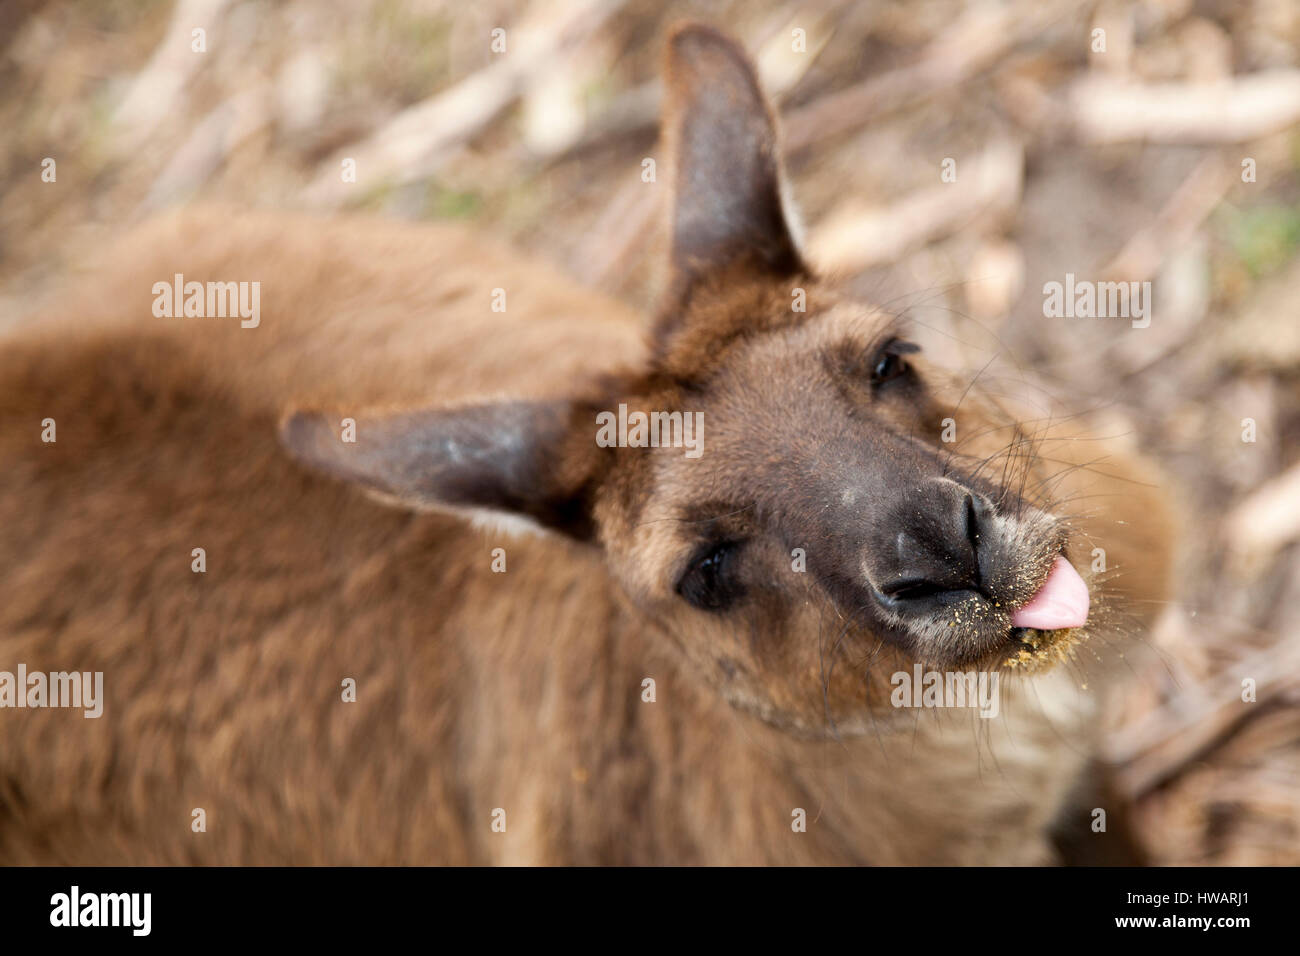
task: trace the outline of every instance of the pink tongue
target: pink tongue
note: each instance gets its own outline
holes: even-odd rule
[[[1028,604],[1015,611],[1012,617],[1012,626],[1047,630],[1080,627],[1086,623],[1090,602],[1087,585],[1068,561],[1058,556],[1043,586]]]

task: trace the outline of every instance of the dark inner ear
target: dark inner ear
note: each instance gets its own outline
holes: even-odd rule
[[[781,164],[773,117],[750,62],[736,43],[712,28],[693,24],[678,29],[669,40],[667,62],[668,94],[664,118],[664,134],[671,151],[675,185],[672,238],[673,295],[678,302],[684,301],[697,281],[713,272],[741,265],[781,277],[805,271],[782,206]]]
[[[584,431],[578,406],[570,402],[504,401],[470,406],[381,413],[330,414],[316,410],[291,413],[281,425],[281,441],[294,457],[316,469],[358,484],[380,496],[416,508],[453,511],[477,508],[530,519],[538,524],[583,540],[591,538],[590,492],[600,455],[595,443],[594,416],[585,416],[592,425]],[[355,419],[355,442],[342,441],[341,421],[347,416]]]

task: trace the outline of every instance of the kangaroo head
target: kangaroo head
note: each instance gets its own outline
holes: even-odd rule
[[[566,400],[500,402],[382,414],[359,421],[357,442],[342,444],[333,428],[336,416],[301,411],[285,419],[282,440],[298,458],[412,507],[511,514],[598,548],[633,605],[678,648],[692,669],[735,704],[781,726],[804,733],[866,725],[870,710],[888,703],[890,673],[919,663],[945,669],[1002,667],[1045,632],[1080,628],[1088,614],[1088,588],[1063,555],[1072,542],[1067,526],[1050,513],[1050,478],[1017,425],[961,382],[928,365],[895,317],[840,296],[803,262],[785,197],[773,116],[746,56],[733,42],[711,29],[688,25],[669,40],[665,126],[674,183],[670,284],[653,333],[648,366],[602,381]],[[969,440],[944,442],[944,421],[959,414]]]

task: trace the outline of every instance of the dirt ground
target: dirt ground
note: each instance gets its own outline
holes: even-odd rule
[[[862,294],[935,330],[965,367],[1034,368],[1077,407],[1124,407],[1137,423],[1133,440],[1165,464],[1186,516],[1177,597],[1151,641],[1157,652],[1112,718],[1109,753],[1140,813],[1140,833],[1157,863],[1300,864],[1300,186],[1300,3],[1277,0],[787,2],[650,2],[646,0],[283,0],[6,1],[0,21],[0,322],[16,321],[121,227],[172,205],[208,199],[252,206],[363,211],[401,219],[471,219],[585,281],[648,309],[657,284],[662,192],[643,180],[644,160],[655,158],[659,50],[669,23],[695,17],[727,27],[749,46],[781,108],[794,193],[806,217],[809,256]],[[1043,285],[1067,275],[1153,283],[1151,325],[1045,318]],[[340,163],[356,159],[357,183],[341,182]],[[495,28],[504,29],[505,52],[490,49]],[[1255,701],[1243,701],[1243,680],[1254,681]]]

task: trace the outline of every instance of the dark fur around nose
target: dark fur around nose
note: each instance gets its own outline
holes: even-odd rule
[[[931,479],[903,489],[872,530],[865,569],[878,601],[900,614],[933,612],[935,606],[969,598],[973,593],[991,599],[995,593],[999,548],[994,505],[983,493],[948,479]]]

